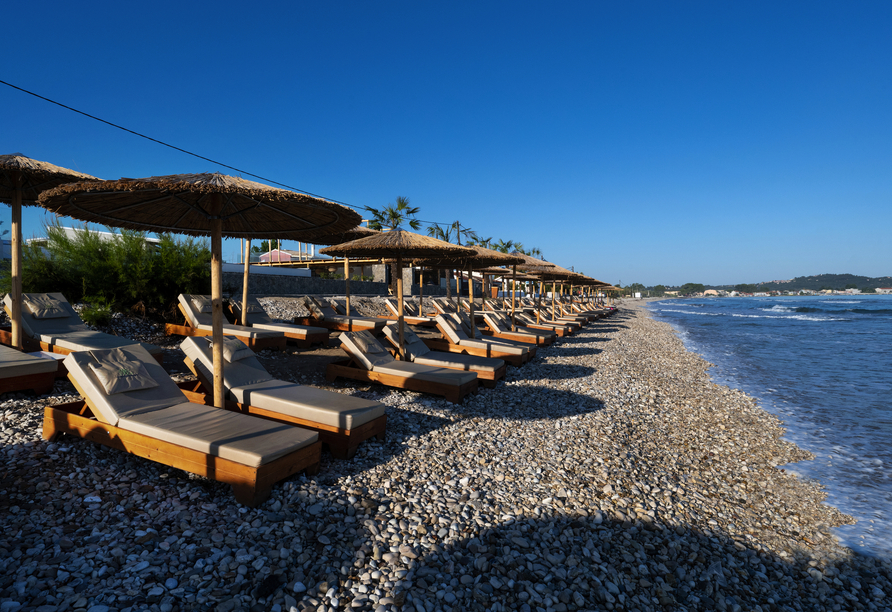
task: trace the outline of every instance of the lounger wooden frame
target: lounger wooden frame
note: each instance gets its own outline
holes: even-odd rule
[[[156,438],[125,430],[97,420],[87,401],[83,400],[44,408],[43,439],[54,442],[62,433],[78,437],[166,465],[231,485],[236,501],[252,508],[269,498],[273,484],[303,470],[309,475],[317,474],[321,458],[321,442],[316,442],[275,460],[257,467],[249,466],[181,446]]]
[[[332,456],[339,459],[352,459],[358,447],[364,441],[374,437],[381,441],[386,440],[386,414],[351,429],[346,429],[292,416],[275,411],[226,399],[224,408],[231,411],[244,413],[274,421],[292,424],[318,432],[320,442],[327,445]],[[213,405],[213,393],[207,393],[206,389],[212,389],[212,384],[203,377],[188,356],[184,362],[200,381],[183,390],[191,402]]]
[[[291,342],[300,348],[309,348],[314,344],[321,344],[327,347],[329,340],[329,332],[307,332],[301,335],[297,331],[275,330],[270,330],[259,328],[255,328],[249,324],[250,329],[257,332],[263,332],[265,331],[285,334],[286,342]],[[234,311],[231,304],[226,312],[230,324],[240,325],[239,320]]]
[[[458,404],[469,394],[477,392],[479,388],[479,381],[476,377],[472,380],[458,386],[426,380],[422,380],[408,376],[399,376],[378,372],[370,371],[356,364],[354,359],[350,358],[329,363],[326,372],[326,379],[331,382],[340,377],[369,382],[375,382],[386,386],[443,396],[447,401]]]
[[[366,326],[360,327],[352,322],[343,323],[324,319],[318,319],[310,317],[296,317],[292,320],[296,324],[301,325],[322,327],[334,331],[361,331],[365,330],[374,333],[378,333],[378,330],[373,329]],[[381,321],[382,327],[385,321]]]
[[[36,395],[43,395],[51,393],[54,387],[54,382],[58,372],[50,372],[15,376],[4,378],[0,378],[0,393],[17,392],[28,390],[32,390]]]
[[[287,340],[284,334],[280,332],[269,331],[269,333],[278,335],[261,338],[251,338],[243,336],[232,335],[256,352],[264,349],[281,350],[285,350]],[[186,325],[165,324],[165,335],[170,335],[200,337],[212,336],[212,331],[192,327],[185,313],[181,304],[177,305],[185,319]],[[243,328],[247,331],[253,331],[258,333],[262,333],[266,330],[254,330],[251,328]],[[223,331],[225,336],[226,330]]]

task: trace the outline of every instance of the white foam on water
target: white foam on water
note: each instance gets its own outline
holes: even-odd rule
[[[682,310],[674,309],[660,309],[659,313],[660,312],[673,312],[692,315],[703,316],[722,316],[722,313],[708,313],[694,312]]]
[[[775,315],[756,315],[732,313],[733,317],[749,318],[772,319],[799,320],[817,322],[844,321],[849,320],[844,318],[824,317],[820,317],[805,315],[773,316]],[[690,313],[694,315],[698,313]]]
[[[859,304],[863,302],[860,300],[826,300],[819,303],[836,304]]]
[[[779,305],[775,305],[769,308],[763,308],[759,310],[767,312],[793,312],[794,309],[787,307]]]

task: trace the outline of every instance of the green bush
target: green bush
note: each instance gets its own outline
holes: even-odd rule
[[[124,230],[110,239],[88,229],[85,224],[73,238],[67,235],[57,221],[46,226],[46,246],[23,245],[23,292],[61,292],[72,302],[83,301],[87,295],[98,304],[108,305],[111,309],[121,311],[137,306],[138,311],[157,314],[173,310],[179,293],[210,294],[210,252],[206,240],[161,234],[157,244],[146,242],[144,232]],[[7,291],[10,284],[10,270],[0,270],[0,288]]]
[[[88,324],[94,326],[106,326],[110,323],[112,316],[112,306],[104,298],[92,297],[84,297],[85,304],[80,313],[81,318]]]

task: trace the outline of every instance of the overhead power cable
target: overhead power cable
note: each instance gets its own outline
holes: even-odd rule
[[[12,88],[68,110],[161,145],[234,171],[243,175],[250,176],[269,183],[283,187],[290,190],[321,198],[353,208],[361,208],[367,211],[375,211],[374,207],[364,206],[354,206],[332,198],[324,196],[261,176],[192,152],[114,123],[28,90],[0,79],[0,83]],[[447,225],[447,223],[418,220],[422,223],[433,225]]]

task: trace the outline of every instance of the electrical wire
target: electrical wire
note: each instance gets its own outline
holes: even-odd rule
[[[114,123],[28,90],[0,79],[1,84],[30,95],[55,105],[150,141],[186,154],[254,178],[295,191],[323,199],[352,208],[361,208],[367,211],[375,211],[375,208],[367,206],[354,206],[338,200],[324,196],[261,176],[218,161],[192,152]],[[431,225],[452,225],[448,223],[419,220],[419,222]]]

